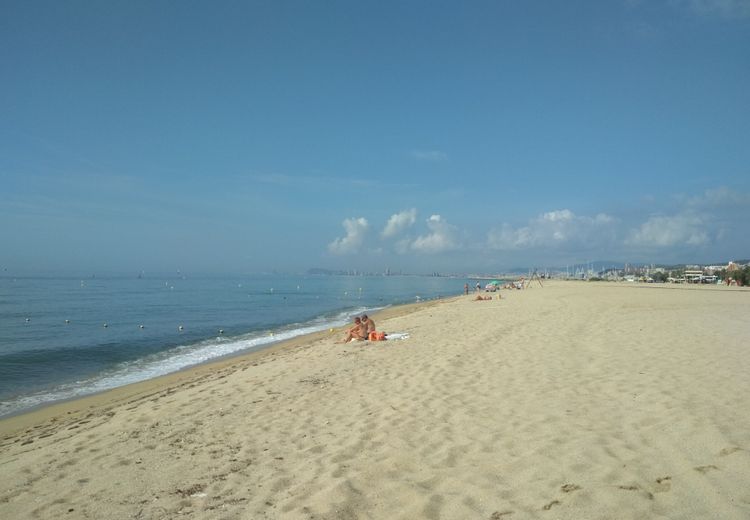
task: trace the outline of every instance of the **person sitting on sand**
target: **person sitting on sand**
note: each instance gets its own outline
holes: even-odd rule
[[[361,322],[364,329],[364,337],[368,339],[371,332],[376,332],[376,327],[374,321],[365,314],[363,314],[361,318]]]
[[[362,323],[360,317],[354,317],[354,326],[349,329],[344,339],[338,343],[346,343],[350,341],[355,340],[360,341],[366,339],[365,328]]]

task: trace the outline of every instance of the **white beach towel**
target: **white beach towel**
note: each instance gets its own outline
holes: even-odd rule
[[[387,333],[386,335],[386,339],[389,340],[401,340],[410,338],[408,333]]]

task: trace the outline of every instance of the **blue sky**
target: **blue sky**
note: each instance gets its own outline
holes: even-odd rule
[[[77,271],[297,271],[315,267],[418,271],[491,272],[518,266],[551,266],[598,260],[641,262],[717,262],[750,256],[750,0],[561,1],[557,2],[311,2],[307,1],[187,2],[0,1],[0,266],[12,272],[59,269]]]

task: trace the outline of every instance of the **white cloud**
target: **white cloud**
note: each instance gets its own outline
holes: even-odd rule
[[[412,157],[418,160],[423,161],[439,162],[447,160],[448,156],[445,152],[437,150],[413,150],[411,153]]]
[[[611,239],[613,232],[614,218],[605,214],[599,214],[593,217],[583,216],[578,216],[568,209],[562,209],[541,214],[526,225],[518,228],[505,224],[499,229],[493,229],[488,234],[488,246],[493,249],[504,250],[517,250],[544,247],[551,248],[574,244],[584,244],[589,245],[604,243]]]
[[[686,205],[695,208],[726,208],[734,206],[750,206],[750,195],[746,193],[730,189],[726,187],[718,187],[718,188],[706,190],[702,195],[691,197],[682,197]]]
[[[625,243],[631,245],[653,247],[668,247],[682,245],[698,246],[709,242],[709,236],[706,228],[707,224],[705,218],[694,214],[685,213],[672,216],[654,216],[650,218],[638,228],[631,231],[630,235]]]
[[[709,244],[719,248],[721,244],[728,245],[729,238],[741,233],[741,222],[745,222],[750,208],[750,194],[723,186],[719,186],[696,195],[679,195],[674,198],[679,206],[669,215],[654,215],[637,227],[632,229],[625,240],[625,245],[653,248],[684,247],[693,247]],[[736,240],[731,247],[738,246]]]
[[[356,253],[362,244],[369,227],[368,222],[364,217],[357,218],[345,219],[342,224],[346,231],[346,236],[341,238],[337,238],[327,246],[331,253],[342,255]]]
[[[400,233],[405,229],[413,225],[416,221],[416,209],[412,209],[403,211],[392,215],[389,219],[381,234],[382,238],[387,238],[392,237]]]
[[[451,225],[439,215],[436,214],[427,219],[427,226],[430,232],[428,234],[417,237],[411,244],[411,249],[417,251],[427,253],[436,253],[456,249],[458,246],[455,227]]]

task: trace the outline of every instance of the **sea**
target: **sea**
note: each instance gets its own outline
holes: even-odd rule
[[[53,402],[70,399],[149,379],[224,357],[266,348],[277,342],[347,324],[353,316],[395,305],[456,295],[463,291],[464,279],[430,276],[230,275],[215,276],[178,274],[171,275],[87,276],[0,276],[0,417],[13,415]]]

